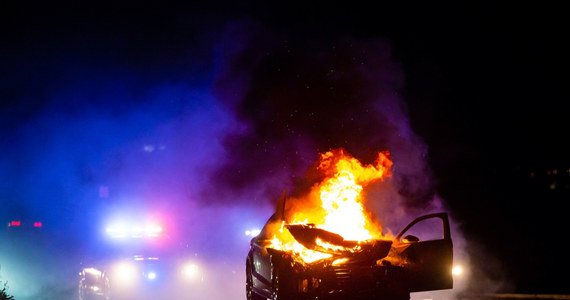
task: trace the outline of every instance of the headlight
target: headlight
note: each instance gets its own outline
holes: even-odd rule
[[[90,286],[89,289],[94,292],[96,293],[100,291],[101,289],[97,286]]]
[[[192,280],[198,277],[198,267],[197,265],[192,263],[188,263],[182,267],[182,271],[181,272],[182,274],[185,279]]]
[[[245,231],[245,235],[248,236],[254,237],[259,235],[261,231],[262,230],[256,229],[250,229],[252,230],[247,230]]]
[[[135,265],[131,263],[124,262],[118,264],[114,266],[112,274],[112,278],[113,282],[117,284],[122,286],[134,284],[136,281],[138,273],[137,274],[137,269]]]
[[[452,272],[451,270],[453,276],[455,277],[460,276],[463,274],[463,270],[462,266],[458,265],[454,266],[453,265]]]
[[[155,280],[157,278],[157,274],[154,272],[153,271],[146,273],[145,276],[148,280]]]

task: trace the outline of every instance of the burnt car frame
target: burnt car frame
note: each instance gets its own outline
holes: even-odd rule
[[[451,271],[453,262],[453,248],[448,217],[447,213],[434,213],[417,218],[410,223],[392,240],[370,240],[357,245],[352,241],[346,241],[339,235],[308,225],[284,225],[299,243],[310,249],[332,254],[330,258],[321,259],[312,263],[305,263],[296,259],[291,252],[271,248],[272,232],[272,224],[283,223],[282,212],[277,211],[268,221],[259,235],[251,240],[250,247],[246,260],[246,296],[248,300],[263,300],[269,298],[273,300],[328,299],[383,299],[396,300],[409,299],[411,292],[451,289],[454,285]],[[438,238],[421,241],[415,236],[406,233],[428,220],[435,220],[441,231]],[[322,249],[315,242],[317,238],[337,246],[336,250]]]

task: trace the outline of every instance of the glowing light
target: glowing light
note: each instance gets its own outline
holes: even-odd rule
[[[10,226],[20,226],[21,224],[21,222],[19,221],[11,221],[9,225]]]
[[[454,266],[452,269],[452,275],[457,276],[459,276],[463,274],[463,268],[460,266]]]
[[[121,238],[126,237],[128,230],[126,226],[122,224],[118,224],[106,228],[106,230],[107,234],[113,238]]]
[[[133,258],[134,261],[146,261],[144,260],[153,261],[157,261],[160,259],[157,257],[146,257],[142,255],[134,255]]]
[[[152,280],[156,279],[157,275],[155,272],[149,272],[146,277],[150,280]]]
[[[42,222],[35,222],[33,225],[34,227],[39,228],[43,226]]]
[[[254,229],[250,230],[246,230],[244,235],[254,237],[258,235],[259,235],[260,231],[259,229]]]
[[[100,277],[102,274],[102,272],[94,268],[85,268],[84,271],[85,273],[95,276]]]
[[[93,292],[97,292],[101,289],[97,286],[91,286],[90,288]]]
[[[116,265],[113,271],[113,280],[114,280],[121,285],[129,285],[135,282],[136,280],[137,275],[137,271],[136,266],[130,263],[123,262]]]
[[[198,274],[198,266],[194,264],[190,263],[189,263],[182,268],[182,273],[184,276],[185,277],[189,279],[195,278]]]
[[[159,226],[153,225],[151,225],[146,227],[146,235],[149,237],[156,237],[160,235],[160,234],[163,230],[163,228]]]
[[[134,266],[127,264],[121,264],[118,269],[119,273],[125,277],[131,277],[134,273],[135,275],[135,270]]]
[[[132,226],[130,230],[131,234],[131,236],[136,237],[141,237],[143,233],[143,228],[139,226]]]
[[[112,238],[124,238],[128,237],[132,238],[153,237],[157,237],[161,235],[163,231],[163,227],[153,224],[144,226],[136,225],[132,225],[128,226],[125,224],[119,223],[106,228],[106,234]]]

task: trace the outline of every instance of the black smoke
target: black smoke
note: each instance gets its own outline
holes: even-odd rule
[[[221,44],[223,65],[215,84],[214,95],[234,112],[242,127],[224,137],[223,141],[227,154],[221,167],[214,175],[215,180],[224,187],[221,192],[258,194],[273,200],[286,188],[292,195],[306,190],[305,171],[316,161],[319,153],[342,147],[364,163],[372,163],[379,151],[390,151],[395,162],[394,177],[399,195],[408,207],[426,206],[433,200],[435,193],[426,161],[427,148],[411,130],[407,116],[407,110],[401,94],[405,86],[405,78],[401,65],[392,55],[390,41],[381,38],[361,39],[342,37],[331,40],[318,39],[310,40],[270,32],[259,24],[251,21],[231,23],[230,32]]]

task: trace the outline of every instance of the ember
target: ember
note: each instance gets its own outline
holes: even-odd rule
[[[306,197],[297,199],[290,199],[294,206],[287,209],[286,220],[291,220],[288,224],[303,224],[332,233],[339,234],[340,240],[357,242],[350,246],[340,244],[316,238],[315,243],[319,247],[337,250],[350,251],[358,248],[358,243],[373,239],[391,239],[382,235],[381,227],[365,209],[362,192],[371,183],[385,178],[390,175],[390,168],[392,164],[388,152],[379,152],[374,165],[364,165],[341,148],[320,155],[320,159],[317,165],[317,170],[325,177],[313,186]],[[300,244],[291,234],[290,230],[285,230],[285,219],[271,241],[271,248],[292,252],[300,257],[304,262],[310,263],[333,255],[324,253],[307,248],[305,244]]]

